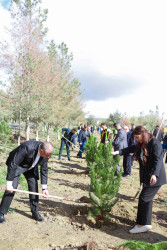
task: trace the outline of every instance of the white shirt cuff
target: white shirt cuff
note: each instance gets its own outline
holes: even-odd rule
[[[14,181],[7,181],[7,186],[12,186],[13,182]]]
[[[47,184],[42,184],[42,189],[47,189]]]

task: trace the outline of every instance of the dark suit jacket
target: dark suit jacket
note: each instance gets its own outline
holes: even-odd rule
[[[112,141],[112,145],[114,146],[114,151],[115,151],[128,147],[127,135],[124,129],[122,127],[119,131],[118,129],[118,134],[116,134],[116,136],[113,142]]]
[[[139,152],[139,156],[140,174],[140,183],[143,183],[144,186],[148,186],[151,187],[150,183],[150,179],[152,175],[156,175],[157,179],[157,183],[152,186],[160,186],[164,184],[166,184],[166,176],[165,169],[163,161],[163,151],[161,143],[156,138],[152,138],[149,143],[148,146],[148,153],[147,162],[145,166],[144,167],[141,158],[141,152]],[[134,146],[122,149],[123,150],[119,150],[120,154],[126,155],[124,154],[134,153],[135,149],[135,144]]]
[[[13,181],[14,177],[21,174],[22,173],[26,172],[32,165],[37,155],[39,147],[39,145],[43,144],[43,142],[37,141],[27,141],[18,146],[17,148],[10,152],[9,156],[6,162],[6,164],[8,167],[7,180],[9,181]],[[41,177],[41,184],[47,184],[47,179],[48,165],[47,167],[48,158],[46,158],[40,157],[39,161],[38,162],[34,168],[28,171],[34,171],[34,172],[38,180],[39,178],[38,169],[38,165],[42,166],[40,171]]]
[[[156,128],[153,133],[153,134],[155,138],[157,136],[157,138],[160,142],[163,140],[163,133],[161,129]],[[157,134],[158,132],[158,137],[157,135]]]
[[[86,141],[87,139],[87,131],[84,130],[84,129],[80,129],[82,130],[79,132],[78,138],[78,142],[81,143]]]
[[[66,137],[66,139],[70,132],[73,130],[68,128],[62,128],[62,135],[64,133],[64,137]],[[76,145],[75,138],[77,136],[76,134],[73,134],[70,140],[74,145]],[[61,139],[68,143],[68,141],[65,139],[64,138]],[[65,132],[65,133],[64,132]]]

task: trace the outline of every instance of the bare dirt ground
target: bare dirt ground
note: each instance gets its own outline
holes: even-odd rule
[[[65,249],[113,249],[118,244],[122,243],[126,240],[140,240],[152,243],[162,241],[167,241],[167,201],[167,194],[166,185],[163,186],[155,197],[153,208],[153,229],[149,232],[137,235],[132,235],[127,231],[134,226],[137,212],[137,208],[138,198],[134,201],[133,199],[139,186],[138,173],[138,166],[136,162],[132,170],[132,176],[128,178],[123,178],[121,182],[121,186],[118,194],[119,200],[111,212],[111,220],[99,229],[92,222],[88,220],[88,212],[91,205],[89,201],[89,190],[90,178],[88,173],[85,159],[79,159],[76,157],[77,151],[71,151],[71,162],[67,161],[65,154],[59,162],[56,157],[49,160],[49,171],[48,186],[50,194],[81,201],[79,202],[51,199],[45,199],[41,197],[39,205],[41,214],[44,218],[46,222],[37,222],[31,218],[28,195],[17,193],[12,203],[11,208],[13,212],[6,215],[6,223],[1,224],[0,245],[0,249],[9,250],[32,249],[36,250]],[[1,185],[1,190],[5,190],[5,185]]]

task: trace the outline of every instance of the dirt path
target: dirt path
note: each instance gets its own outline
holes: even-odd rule
[[[11,206],[13,213],[6,214],[6,223],[1,225],[0,245],[0,249],[4,250],[37,249],[43,250],[52,249],[85,249],[80,247],[94,241],[94,249],[109,249],[118,244],[130,239],[141,240],[152,243],[155,242],[167,240],[167,203],[163,202],[167,196],[166,185],[162,187],[156,196],[153,208],[153,231],[137,235],[131,235],[128,231],[135,223],[138,199],[132,201],[139,186],[138,175],[138,165],[132,169],[132,177],[122,179],[121,187],[118,195],[119,201],[112,210],[112,217],[110,222],[99,229],[92,223],[87,220],[87,215],[90,205],[88,195],[90,179],[86,167],[85,159],[80,159],[76,158],[76,152],[72,151],[71,162],[67,161],[66,157],[62,157],[62,161],[58,161],[57,158],[51,158],[49,162],[49,173],[48,186],[50,194],[78,200],[82,197],[82,203],[56,200],[57,199],[47,200],[40,197],[40,213],[45,217],[45,222],[40,223],[31,219],[31,215],[29,207],[29,200],[27,195],[17,193]]]

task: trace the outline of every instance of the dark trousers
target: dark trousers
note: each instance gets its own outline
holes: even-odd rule
[[[69,150],[70,146],[69,143],[63,139],[62,138],[61,143],[59,154],[59,158],[60,160],[64,147],[65,144],[66,146],[67,156],[69,160],[70,158],[70,148]]]
[[[119,176],[118,175],[120,171],[120,165],[118,163],[117,165],[115,173],[115,176]],[[113,159],[115,159],[119,156],[117,155],[115,155],[114,154]]]
[[[162,186],[156,186],[154,187],[143,187],[143,188],[139,197],[138,209],[137,218],[137,224],[142,225],[151,225],[152,217],[152,209],[153,199],[156,194],[160,188]]]
[[[82,158],[82,152],[84,152],[84,147],[86,146],[86,141],[84,141],[84,142],[82,141],[82,144],[80,145],[80,151],[78,152],[78,156],[81,158]],[[81,152],[81,151],[83,151]]]
[[[23,173],[27,181],[28,185],[28,190],[34,192],[38,192],[38,183],[37,178],[34,173],[34,170],[31,170],[24,173]],[[12,193],[5,191],[1,202],[0,209],[0,213],[7,214],[9,208],[14,197],[15,192]],[[38,196],[34,195],[29,195],[30,203],[31,212],[37,212],[38,210],[38,200],[39,200]],[[18,175],[14,178],[13,183],[13,188],[15,189],[17,188],[20,177],[20,175]]]
[[[126,174],[131,175],[131,167],[133,163],[133,156],[129,155],[124,155],[123,158],[123,166],[125,176]]]

